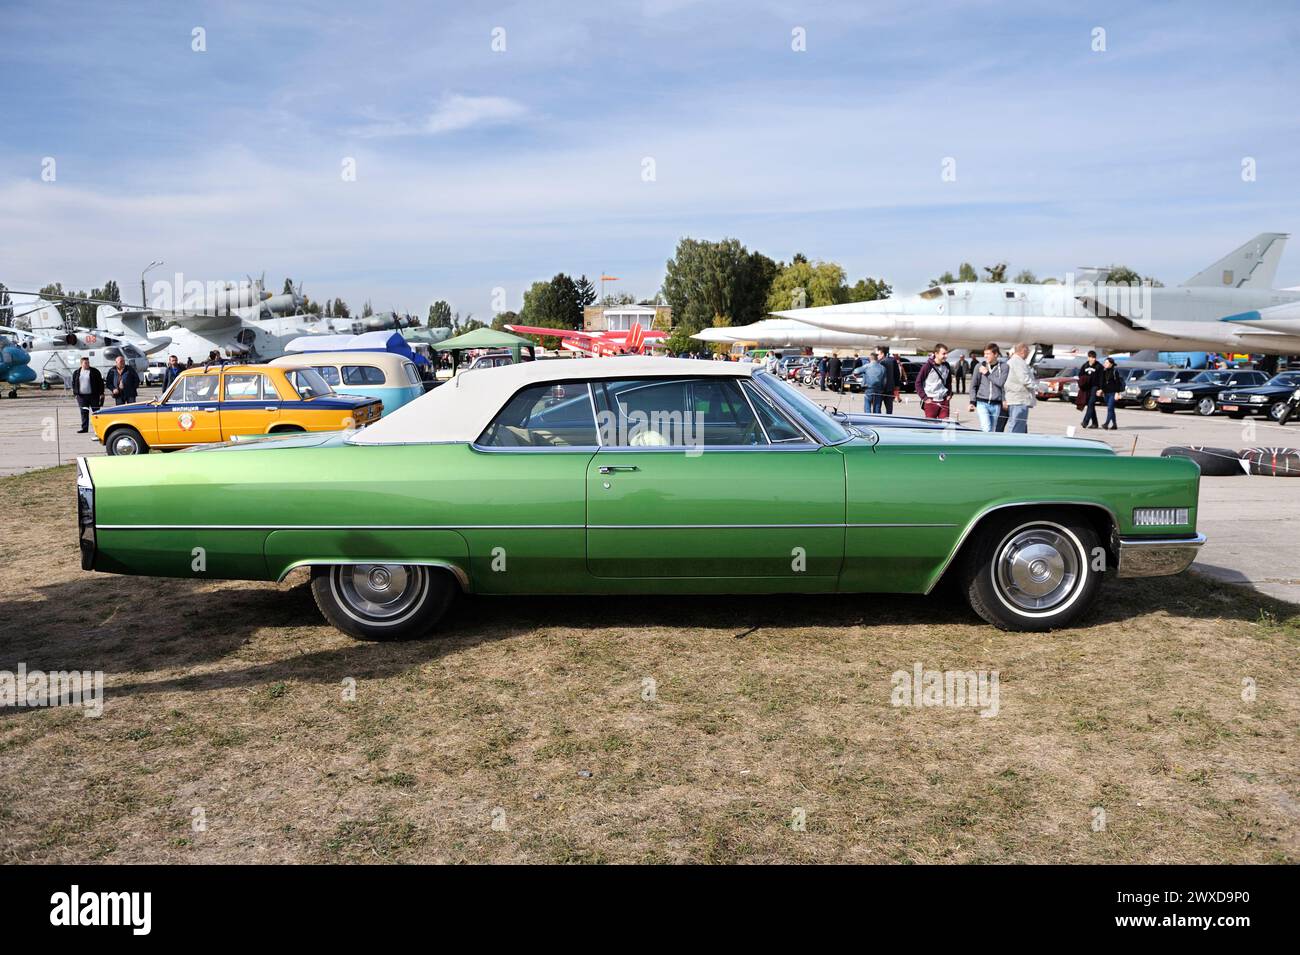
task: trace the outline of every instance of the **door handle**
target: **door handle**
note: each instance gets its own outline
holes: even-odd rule
[[[605,474],[609,474],[619,472],[634,472],[640,469],[636,466],[601,466],[598,473]]]
[[[264,410],[271,412],[278,411],[278,406],[267,406]]]
[[[203,410],[207,413],[216,413],[218,409],[212,407],[208,407]]]

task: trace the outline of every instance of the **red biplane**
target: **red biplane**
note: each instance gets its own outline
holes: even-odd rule
[[[505,328],[514,333],[543,337],[557,337],[561,339],[561,348],[591,357],[603,357],[624,354],[639,354],[644,352],[647,344],[655,340],[665,338],[667,333],[660,330],[646,331],[640,324],[634,324],[629,331],[584,332],[575,330],[506,324]]]

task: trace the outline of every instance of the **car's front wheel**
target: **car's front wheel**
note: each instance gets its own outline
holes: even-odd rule
[[[134,428],[126,426],[113,429],[106,435],[105,444],[107,454],[115,456],[125,456],[143,454],[148,452],[148,446],[139,432]]]
[[[964,587],[972,609],[991,625],[1005,630],[1044,631],[1069,626],[1087,610],[1095,598],[1105,567],[1105,554],[1096,530],[1077,518],[1050,519],[1044,514],[1023,512],[994,519],[975,530],[975,541],[967,548],[964,570]]]
[[[458,586],[450,574],[438,568],[419,565],[384,564],[348,564],[312,567],[312,591],[318,607],[329,623],[350,636],[366,640],[400,640],[428,636],[451,604]]]
[[[1154,410],[1159,406],[1156,398],[1149,395],[1142,400],[1142,409],[1149,411]]]
[[[1279,401],[1271,404],[1268,409],[1267,416],[1274,422],[1279,422],[1287,407],[1287,401]]]
[[[1202,398],[1197,402],[1196,409],[1197,413],[1202,416],[1212,416],[1216,409],[1214,398]]]

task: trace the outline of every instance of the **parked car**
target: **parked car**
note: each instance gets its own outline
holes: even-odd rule
[[[310,367],[320,374],[336,394],[359,395],[381,399],[384,415],[425,394],[424,379],[414,362],[402,355],[384,352],[338,352],[295,353],[274,359],[270,365],[285,367]]]
[[[1294,391],[1300,387],[1300,372],[1285,372],[1275,376],[1262,385],[1249,388],[1234,388],[1222,391],[1216,403],[1216,409],[1234,418],[1243,418],[1249,415],[1264,415],[1275,421],[1280,420]]]
[[[1121,365],[1117,367],[1122,381],[1126,386],[1143,378],[1151,369],[1140,367],[1131,367]],[[1064,399],[1073,403],[1077,398],[1079,388],[1077,376],[1072,382],[1066,383]]]
[[[1151,392],[1155,397],[1159,410],[1164,413],[1173,413],[1179,410],[1195,410],[1199,415],[1208,416],[1215,414],[1217,397],[1227,388],[1245,388],[1263,385],[1269,377],[1262,372],[1247,370],[1236,371],[1224,370],[1212,371],[1208,370],[1201,372],[1185,382],[1160,386]]]
[[[1037,400],[1047,400],[1052,399],[1069,400],[1066,390],[1070,384],[1075,384],[1075,394],[1077,394],[1078,375],[1081,365],[1075,364],[1063,369],[1056,374],[1046,377],[1037,377]]]
[[[161,361],[150,361],[145,373],[143,383],[147,386],[162,386],[165,377],[166,367],[166,363]]]
[[[1145,410],[1155,410],[1158,406],[1156,397],[1152,392],[1158,387],[1166,385],[1187,382],[1198,375],[1199,371],[1188,369],[1156,369],[1149,372],[1136,381],[1130,381],[1117,397],[1117,405],[1123,406],[1131,404],[1138,404]]]
[[[294,568],[310,568],[314,598],[326,619],[349,635],[370,639],[422,636],[432,631],[458,591],[506,595],[929,593],[945,578],[955,580],[976,613],[1000,629],[1044,630],[1071,625],[1091,606],[1103,577],[1174,574],[1189,566],[1205,538],[1196,531],[1199,470],[1190,459],[1116,455],[1104,442],[1048,436],[887,427],[859,429],[752,364],[631,357],[519,363],[489,374],[462,376],[362,430],[330,435],[301,435],[168,456],[78,459],[78,519],[82,566],[89,570],[156,576],[194,577],[192,548],[205,548],[204,579],[283,580]]]
[[[112,456],[143,455],[153,448],[168,450],[224,442],[241,436],[312,431],[330,431],[363,427],[380,419],[382,404],[378,399],[334,394],[320,375],[310,368],[291,368],[262,365],[229,365],[187,369],[162,396],[152,401],[105,408],[92,414],[91,421],[96,438]]]
[[[494,368],[514,364],[514,357],[509,351],[502,352],[491,352],[474,358],[471,364],[461,370],[476,370],[484,368]]]

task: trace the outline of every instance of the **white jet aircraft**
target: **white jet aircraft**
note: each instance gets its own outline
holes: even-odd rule
[[[1019,341],[1032,343],[1081,342],[1109,350],[1207,351],[1277,355],[1300,354],[1300,289],[1271,288],[1288,234],[1264,232],[1177,287],[1131,286],[1107,282],[1105,269],[1087,269],[1061,283],[1031,285],[1010,283],[955,283],[936,286],[911,296],[777,312],[778,316],[826,329],[893,340],[899,338],[977,348],[990,341],[1009,345]]]

